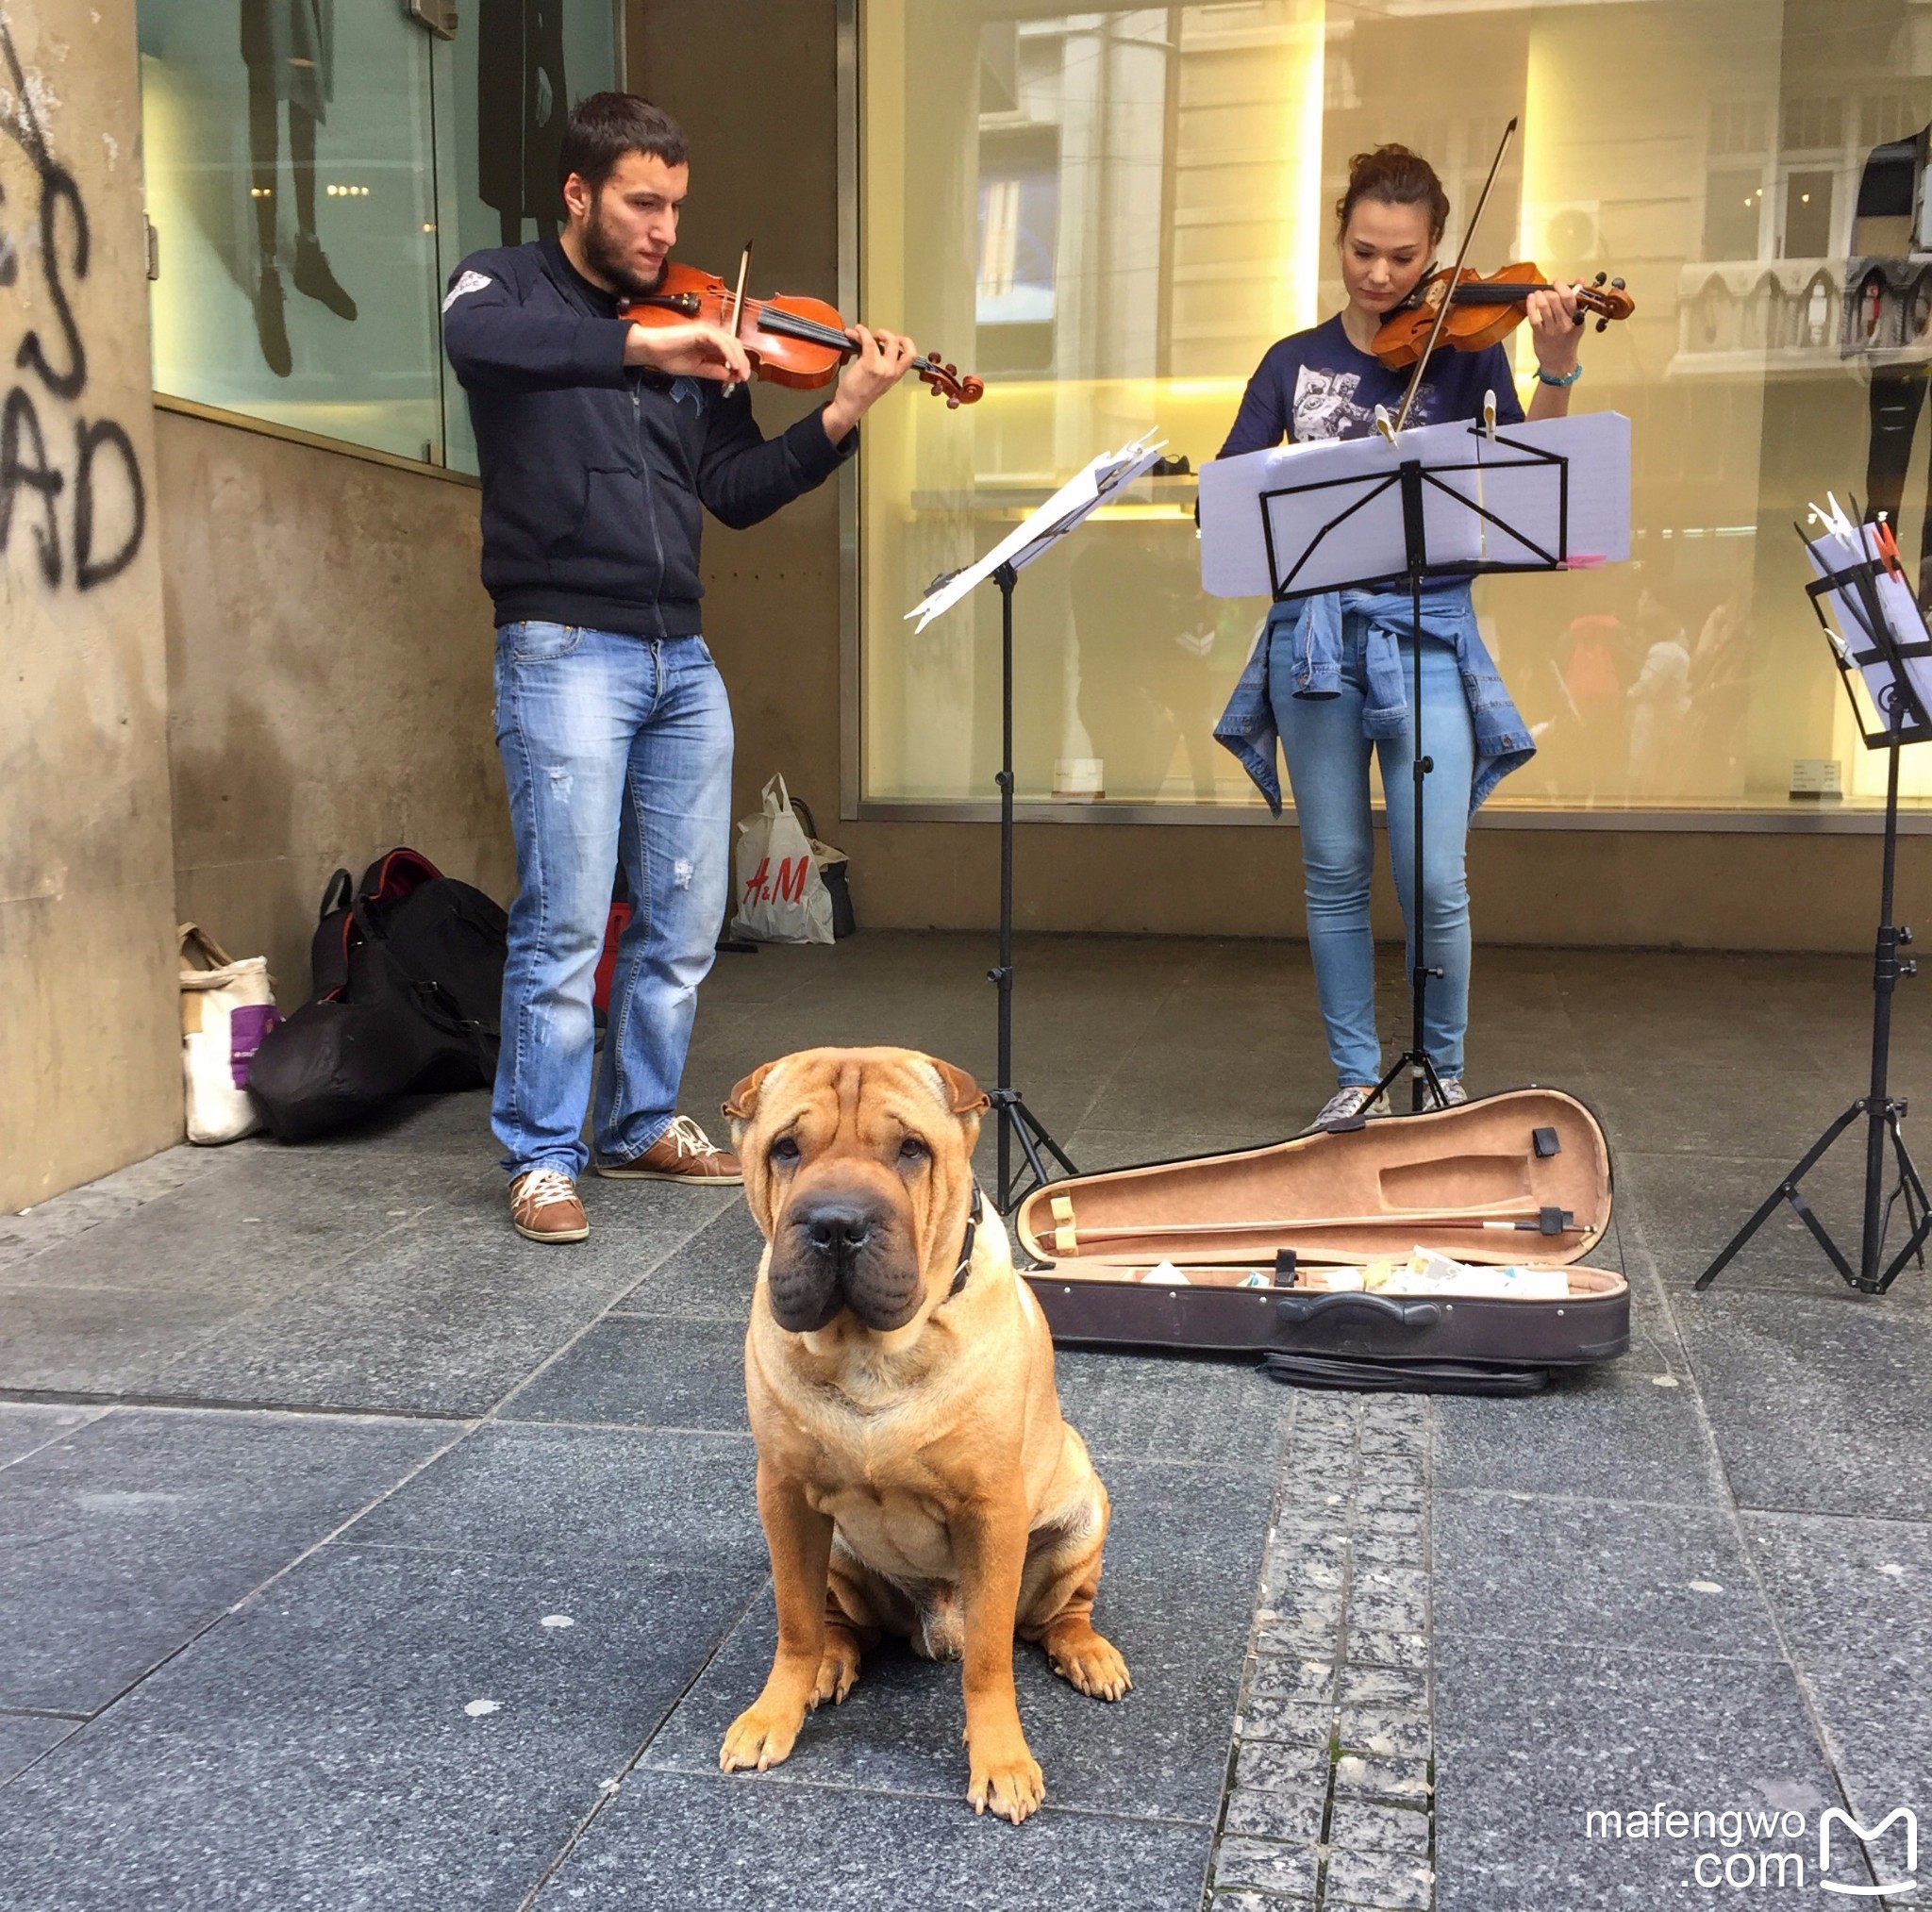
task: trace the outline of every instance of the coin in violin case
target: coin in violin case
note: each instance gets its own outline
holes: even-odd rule
[[[1609,1225],[1613,1181],[1608,1141],[1591,1110],[1563,1090],[1533,1087],[1491,1095],[1447,1110],[1345,1122],[1285,1142],[1069,1178],[1033,1190],[1014,1216],[1019,1242],[1038,1265],[1024,1273],[1058,1343],[1264,1354],[1284,1378],[1342,1386],[1481,1392],[1530,1392],[1552,1371],[1584,1366],[1624,1354],[1629,1342],[1629,1288],[1623,1274],[1588,1264]]]

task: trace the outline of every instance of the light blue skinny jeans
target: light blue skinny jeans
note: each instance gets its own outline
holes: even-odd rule
[[[594,1066],[593,985],[620,856],[627,876],[634,910],[618,950],[591,1132],[599,1157],[629,1159],[652,1146],[673,1121],[701,981],[710,969],[728,895],[732,723],[724,687],[702,638],[654,640],[548,623],[521,623],[499,629],[494,668],[496,734],[507,781],[521,887],[511,908],[492,1123],[512,1174],[543,1165],[578,1177],[590,1159],[582,1136]]]
[[[1384,790],[1392,873],[1408,934],[1404,980],[1413,962],[1413,787],[1409,731],[1372,741],[1363,732],[1365,622],[1353,614],[1344,618],[1341,690],[1327,699],[1295,697],[1291,645],[1277,642],[1269,661],[1269,692],[1288,769],[1302,841],[1308,939],[1330,1059],[1340,1085],[1374,1085],[1383,1072],[1374,996],[1374,951],[1369,908],[1374,840],[1370,799],[1369,759],[1377,755]],[[1426,962],[1444,973],[1427,981],[1423,1045],[1441,1076],[1462,1074],[1471,960],[1465,849],[1475,752],[1474,731],[1455,650],[1425,637],[1422,652],[1423,743],[1435,768],[1425,778],[1422,883]],[[1414,639],[1400,640],[1404,686],[1413,696]]]

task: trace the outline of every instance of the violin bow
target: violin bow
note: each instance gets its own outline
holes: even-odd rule
[[[741,252],[740,272],[734,295],[730,329],[735,339],[740,333],[752,241],[747,241]],[[735,393],[737,382],[728,380],[724,385],[723,396],[728,397]]]
[[[1487,178],[1465,231],[1431,330],[1407,387],[1393,429],[1398,436],[1405,425],[1451,308],[1458,278],[1498,171],[1520,121],[1513,115],[1504,131]]]

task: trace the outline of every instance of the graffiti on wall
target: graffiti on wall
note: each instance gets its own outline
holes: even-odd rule
[[[11,347],[0,367],[0,561],[21,563],[48,589],[93,590],[122,574],[142,546],[146,518],[145,487],[132,442],[122,423],[90,408],[88,344],[75,309],[76,289],[90,272],[90,222],[85,197],[73,174],[54,156],[44,123],[47,91],[25,75],[4,16],[0,14],[0,348]],[[29,302],[25,292],[35,277],[45,297]]]

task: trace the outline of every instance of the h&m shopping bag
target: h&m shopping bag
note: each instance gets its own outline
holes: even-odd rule
[[[179,973],[187,1136],[193,1144],[218,1144],[244,1138],[261,1126],[261,1114],[246,1089],[249,1066],[264,1036],[280,1022],[265,957],[233,960],[208,935],[192,923],[178,927],[181,965]]]
[[[775,775],[763,787],[761,813],[740,821],[736,856],[737,903],[730,929],[734,935],[773,942],[830,943],[833,939],[832,903],[807,832],[792,807],[782,775]]]

